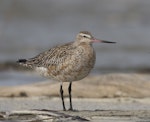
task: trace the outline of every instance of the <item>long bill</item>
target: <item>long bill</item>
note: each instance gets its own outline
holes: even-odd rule
[[[104,40],[94,39],[93,42],[97,42],[104,43],[115,43],[117,42],[108,41]]]
[[[101,43],[117,43],[115,42],[103,40],[100,40]]]

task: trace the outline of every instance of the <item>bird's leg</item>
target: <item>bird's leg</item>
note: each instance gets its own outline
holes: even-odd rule
[[[73,110],[72,104],[72,100],[71,91],[72,82],[70,82],[68,89],[69,94],[70,106],[69,110]]]
[[[63,92],[62,83],[60,85],[60,93],[62,101],[63,109],[65,112],[66,110],[64,102]]]

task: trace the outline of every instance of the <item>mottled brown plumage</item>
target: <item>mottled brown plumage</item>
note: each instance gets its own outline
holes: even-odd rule
[[[70,102],[70,110],[72,110],[71,93],[71,87],[72,81],[77,81],[82,79],[88,75],[91,70],[94,66],[96,57],[95,56],[95,52],[92,46],[92,43],[94,42],[115,43],[102,40],[98,40],[93,37],[90,32],[86,31],[81,31],[77,36],[74,42],[72,42],[62,45],[54,47],[40,54],[33,58],[27,60],[23,59],[19,60],[18,62],[23,65],[28,67],[32,67],[34,69],[42,75],[46,77],[48,77],[61,82],[60,91],[63,105],[63,109],[66,110],[64,103],[63,95],[62,82],[70,82],[69,89],[68,87]]]

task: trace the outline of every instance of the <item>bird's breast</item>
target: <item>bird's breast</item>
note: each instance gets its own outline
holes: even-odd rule
[[[72,67],[70,68],[74,69],[72,71],[72,76],[74,73],[74,81],[84,79],[82,78],[86,77],[94,66],[95,62],[95,52],[92,46],[91,45],[87,45],[83,44],[81,46],[80,44],[77,50],[76,51],[74,56],[73,54],[73,58],[71,59],[73,59],[71,63],[72,63]]]
[[[53,79],[59,81],[67,82],[80,80],[87,76],[91,70],[94,66],[95,62],[95,53],[93,47],[90,45],[89,45],[82,44],[78,46],[78,47],[71,51],[70,55],[66,55],[66,57],[64,61],[60,63],[53,65],[49,65],[51,66],[47,67],[47,74],[45,70],[46,69],[41,68],[39,69],[41,74],[42,73],[44,76],[48,76]]]

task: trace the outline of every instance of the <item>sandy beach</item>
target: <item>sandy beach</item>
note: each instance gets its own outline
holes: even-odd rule
[[[107,122],[138,122],[136,121],[143,122],[149,122],[150,120],[150,99],[148,98],[143,99],[127,98],[110,98],[96,99],[74,98],[73,100],[73,104],[75,109],[76,110],[72,112],[70,111],[65,111],[65,112],[60,109],[62,109],[61,102],[59,98],[50,98],[52,99],[45,97],[29,97],[27,98],[1,98],[0,101],[0,120],[2,121],[6,120],[13,121],[33,121],[39,122],[60,121],[64,122],[69,121],[77,122],[80,121],[93,121],[98,122],[96,121]],[[69,102],[68,99],[65,99],[67,107],[69,106]]]
[[[149,91],[150,87],[150,83],[149,81],[150,77],[148,74],[132,73],[114,73],[112,74],[104,74],[99,76],[97,75],[91,75],[81,81],[75,82],[73,84],[73,89],[72,93],[73,97],[73,106],[75,110],[74,112],[66,111],[67,112],[62,111],[61,101],[59,97],[59,82],[55,82],[43,81],[39,83],[30,84],[17,86],[6,86],[0,87],[0,111],[1,109],[0,120],[2,121],[6,120],[11,121],[23,121],[27,120],[31,122],[33,120],[37,122],[62,121],[62,122],[71,121],[86,121],[117,122],[150,122],[150,93]],[[66,105],[68,108],[69,104],[67,89],[68,84],[66,83],[64,84],[65,98]]]
[[[0,122],[73,122],[91,121],[98,122],[150,122],[150,0],[86,0],[86,2],[82,0],[33,0],[1,0],[0,3]],[[89,76],[77,82],[73,82],[72,91],[73,107],[76,111],[62,111],[62,105],[59,92],[60,83],[47,79],[35,74],[30,68],[26,68],[21,66],[15,62],[19,59],[29,59],[53,47],[70,42],[75,40],[76,36],[81,31],[90,31],[95,38],[107,41],[118,42],[115,44],[92,44],[96,53],[96,60],[95,65]],[[69,108],[68,91],[68,83],[63,84],[66,108]],[[81,55],[84,59],[87,56]],[[49,65],[49,60],[45,62]]]
[[[80,81],[74,82],[73,81],[72,94],[74,98],[105,98],[124,97],[128,97],[141,98],[150,97],[150,91],[149,93],[150,85],[150,78],[149,74],[131,73],[114,73],[112,74],[106,74],[98,76],[99,75],[92,75],[87,77]],[[60,83],[55,81],[45,80],[47,81],[42,81],[38,83],[30,84],[15,86],[1,86],[0,89],[0,97],[27,97],[40,96],[59,97],[59,89]],[[64,83],[63,87],[64,89],[64,95],[68,97],[68,92],[67,87],[68,89],[68,83]]]

